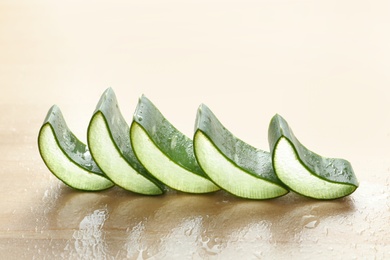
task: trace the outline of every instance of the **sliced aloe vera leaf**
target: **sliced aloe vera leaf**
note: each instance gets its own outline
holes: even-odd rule
[[[195,126],[194,143],[194,149],[197,160],[199,164],[206,174],[220,187],[230,193],[239,197],[254,199],[268,199],[282,196],[289,192],[284,185],[276,176],[273,170],[271,157],[270,153],[256,148],[246,143],[233,135],[230,131],[226,129],[212,112],[206,105],[202,104],[198,110]]]
[[[91,156],[88,147],[83,143],[70,131],[58,106],[54,105],[49,110],[39,133],[38,140],[38,145],[40,154],[47,167],[56,177],[69,186],[78,190],[93,191],[97,191],[107,189],[114,185],[103,173]]]
[[[98,165],[111,180],[117,185],[129,191],[146,195],[158,195],[164,193],[164,185],[151,175],[142,165],[135,156],[131,145],[129,133],[129,126],[121,114],[115,94],[113,90],[109,87],[102,95],[98,103],[89,125],[88,130],[88,143],[92,156]]]
[[[193,150],[193,144],[192,140],[179,131],[169,122],[149,99],[148,100],[143,94],[140,98],[134,114],[133,121],[130,128],[130,138],[135,154],[140,161],[151,174],[168,186],[176,190],[191,193],[206,193],[219,190],[219,187],[212,182],[202,170],[197,163]]]
[[[293,133],[285,119],[279,115],[275,115],[272,119],[269,126],[269,143],[273,158],[273,165],[275,172],[281,181],[287,185],[292,190],[302,195],[313,198],[320,199],[334,199],[346,196],[354,192],[359,185],[351,165],[349,162],[343,159],[327,158],[321,156],[311,151],[301,144]]]

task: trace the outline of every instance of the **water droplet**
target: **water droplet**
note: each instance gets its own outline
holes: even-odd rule
[[[139,115],[137,117],[138,121],[142,121],[143,119],[143,117]]]
[[[155,136],[156,134],[156,125],[153,125],[152,128],[152,136]]]
[[[79,223],[79,229],[73,233],[73,240],[74,249],[75,250],[71,249],[71,253],[75,255],[76,258],[81,258],[81,256],[95,256],[95,258],[104,258],[106,255],[106,244],[104,238],[104,234],[103,227],[104,223],[108,217],[108,212],[105,208],[101,210],[95,210],[92,214],[85,216],[83,220]],[[65,251],[69,246],[69,244],[66,244]]]
[[[312,221],[311,221],[305,225],[305,228],[312,229],[313,229],[318,226],[319,222],[319,220],[314,220]]]
[[[233,156],[233,161],[237,163],[239,162],[239,158],[240,159],[238,154],[236,153],[234,153]]]
[[[306,215],[302,217],[302,221],[305,228],[312,229],[316,228],[318,225],[320,221],[319,220],[316,216],[312,215]]]
[[[171,148],[172,150],[175,149],[177,143],[177,139],[178,139],[177,135],[174,135],[171,140]]]
[[[193,232],[193,228],[188,228],[188,229],[184,231],[186,232],[184,232],[186,236],[191,236]]]
[[[91,163],[87,163],[84,165],[88,170],[92,170],[93,166]]]

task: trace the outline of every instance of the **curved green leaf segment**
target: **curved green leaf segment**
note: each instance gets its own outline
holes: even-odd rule
[[[195,158],[192,140],[180,132],[166,120],[159,110],[154,105],[151,101],[144,96],[141,96],[135,111],[132,124],[130,128],[130,138],[135,154],[139,160],[151,174],[168,186],[174,189],[185,192],[194,193],[206,193],[219,190],[219,187],[214,184],[200,168]]]
[[[49,111],[40,130],[38,138],[38,145],[40,154],[49,170],[59,179],[69,186],[76,189],[90,191],[95,191],[107,189],[114,185],[101,171],[91,156],[87,146],[76,138],[76,137],[68,128],[60,110],[55,104]]]
[[[195,154],[199,164],[207,175],[219,186],[223,189],[239,197],[254,199],[269,199],[285,195],[289,191],[276,176],[273,170],[270,153],[255,148],[237,138],[229,131],[225,128],[207,106],[202,104],[198,110],[195,126],[194,145]]]
[[[358,186],[358,182],[355,176],[351,165],[348,161],[341,159],[325,158],[309,150],[298,141],[289,127],[288,123],[280,115],[275,115],[272,119],[269,126],[269,143],[273,158],[273,165],[275,172],[281,181],[287,185],[292,190],[302,195],[313,198],[320,199],[334,199],[346,196],[355,191]]]
[[[88,144],[92,156],[98,165],[109,178],[117,185],[127,190],[138,193],[148,195],[158,195],[164,193],[164,186],[145,169],[135,156],[130,142],[129,127],[122,115],[120,111],[114,91],[110,88],[103,93],[90,122],[88,129]]]

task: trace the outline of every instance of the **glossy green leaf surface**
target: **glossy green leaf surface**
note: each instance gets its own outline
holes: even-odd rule
[[[87,146],[78,139],[70,130],[67,126],[61,111],[58,106],[55,105],[50,108],[39,133],[38,140],[38,145],[41,156],[47,166],[54,175],[68,185],[76,189],[85,190],[101,190],[109,188],[114,185],[104,174],[94,161]]]
[[[136,158],[131,145],[129,133],[129,127],[122,115],[118,105],[117,99],[113,90],[109,87],[102,95],[98,103],[88,128],[88,143],[93,157],[99,166],[111,180],[124,189],[138,193],[150,195],[157,195],[164,193],[164,185],[151,175]]]
[[[298,193],[310,197],[322,199],[329,199],[336,198],[348,195],[354,191],[358,186],[358,182],[350,163],[343,159],[329,158],[323,157],[311,151],[301,144],[293,133],[285,119],[279,115],[275,115],[272,119],[269,126],[269,140],[270,148],[273,158],[273,164],[276,174],[285,184]],[[321,188],[315,186],[316,184],[321,185]]]
[[[223,125],[206,105],[202,104],[198,110],[195,126],[194,144],[196,157],[204,172],[220,187],[237,196],[255,199],[268,199],[285,195],[288,191],[282,182],[278,179],[273,170],[271,157],[270,153],[256,148],[246,143],[235,136],[227,129]]]
[[[197,193],[202,193],[215,191],[220,188],[210,181],[208,177],[201,169],[196,160],[193,149],[193,141],[178,130],[168,121],[151,101],[144,96],[141,96],[133,117],[133,120],[130,132],[130,137],[136,156],[151,174],[168,186],[174,189],[186,192]]]

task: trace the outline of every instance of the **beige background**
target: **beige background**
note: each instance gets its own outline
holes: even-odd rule
[[[193,258],[282,258],[287,256],[314,258],[361,258],[390,258],[390,200],[389,196],[390,146],[390,1],[380,1],[101,1],[14,1],[0,0],[0,178],[0,249],[4,255],[16,258],[89,257],[102,258],[164,258],[170,256]],[[155,103],[169,120],[188,136],[192,136],[196,110],[200,103],[208,105],[226,127],[238,137],[257,147],[268,150],[267,131],[269,120],[277,112],[288,121],[300,141],[313,151],[326,156],[345,158],[351,161],[361,185],[353,195],[345,199],[328,202],[308,200],[291,194],[283,198],[266,202],[239,200],[222,192],[204,196],[172,194],[157,198],[142,197],[116,189],[101,193],[81,193],[70,190],[51,175],[40,159],[36,144],[37,134],[48,109],[55,103],[61,108],[69,126],[81,140],[86,141],[85,133],[91,115],[100,96],[107,87],[112,87],[117,95],[122,112],[130,123],[139,95],[144,94]]]

